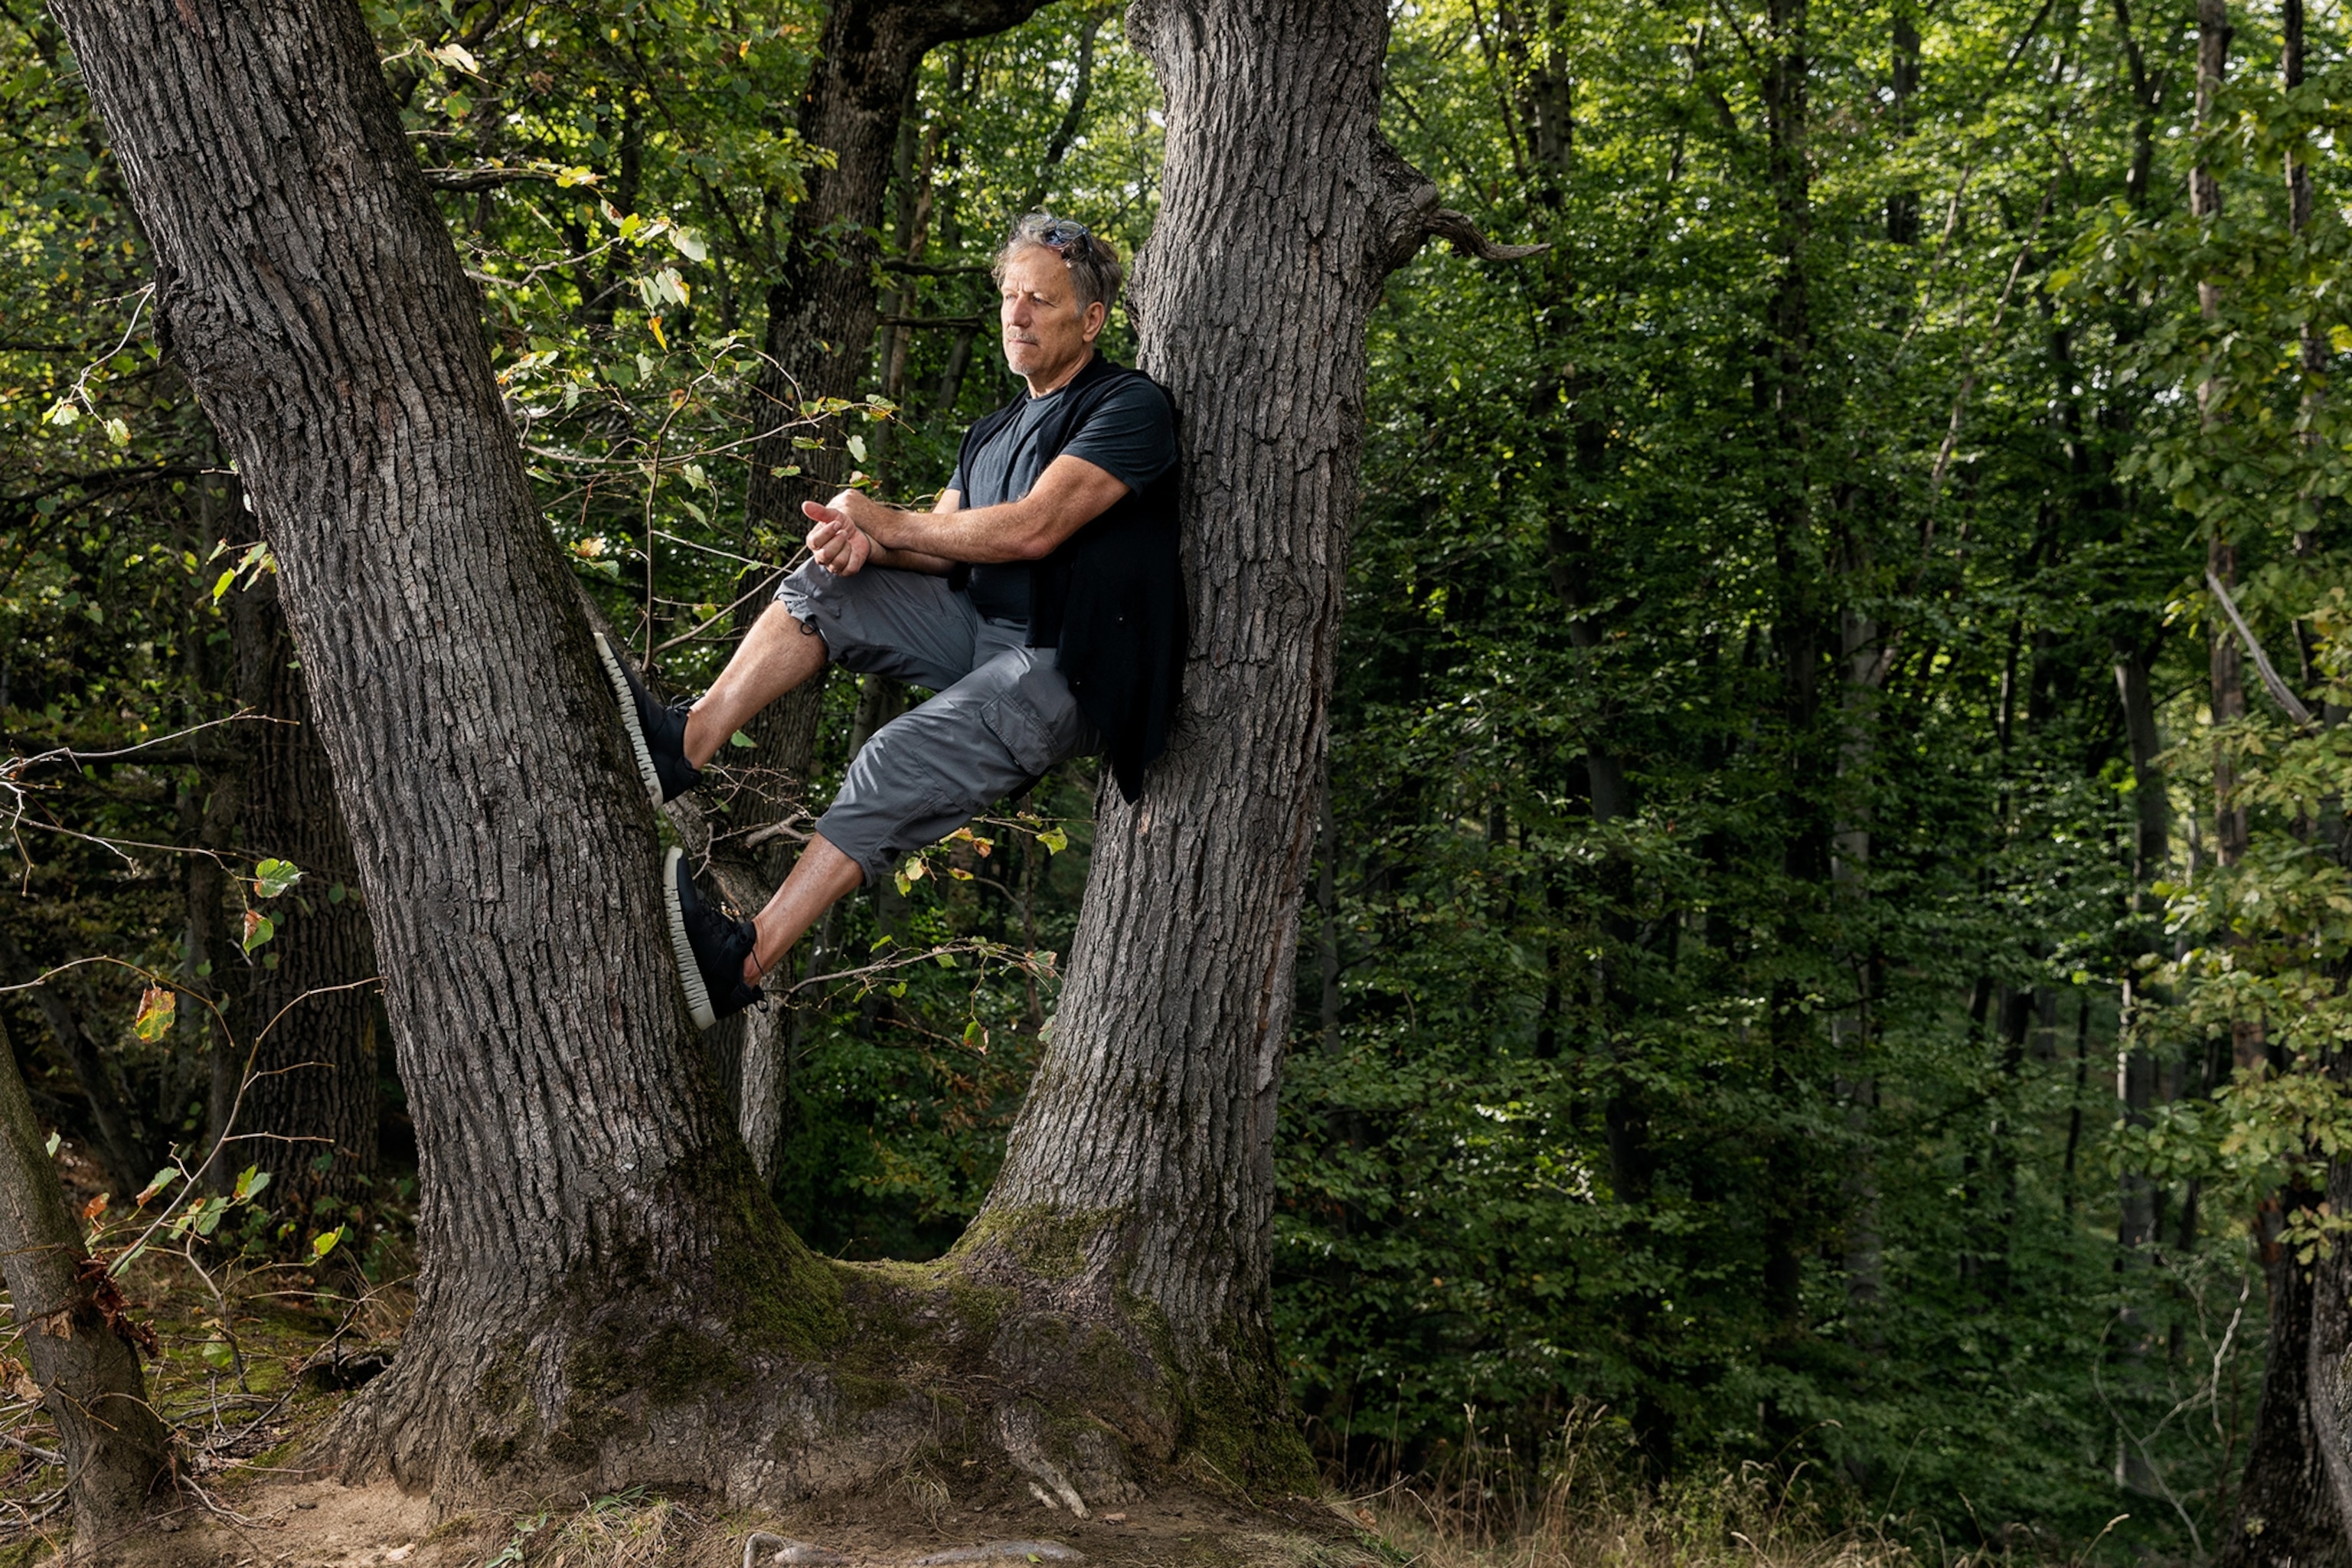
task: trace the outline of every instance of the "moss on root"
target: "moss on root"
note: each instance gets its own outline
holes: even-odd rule
[[[1007,1208],[989,1208],[975,1219],[950,1255],[950,1258],[970,1258],[990,1245],[999,1248],[1029,1275],[1045,1282],[1059,1282],[1076,1278],[1087,1267],[1087,1247],[1099,1237],[1121,1225],[1126,1214],[1118,1208],[1069,1209],[1045,1205],[1027,1205]]]
[[[1180,1352],[1172,1328],[1154,1304],[1122,1291],[1120,1308],[1151,1342],[1160,1366],[1179,1379],[1179,1436],[1176,1463],[1213,1488],[1247,1497],[1251,1493],[1311,1494],[1318,1484],[1317,1469],[1303,1436],[1290,1417],[1288,1395],[1270,1344],[1233,1329],[1192,1366]]]

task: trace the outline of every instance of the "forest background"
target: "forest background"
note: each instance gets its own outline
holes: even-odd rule
[[[1534,1467],[1572,1412],[1602,1411],[1627,1468],[1669,1485],[1757,1461],[1791,1474],[1832,1514],[1920,1542],[2042,1550],[2127,1557],[2210,1557],[2237,1520],[2274,1319],[2328,1254],[2351,894],[2344,875],[2345,441],[2326,385],[2352,332],[2340,296],[2346,26],[2340,11],[2014,0],[1659,7],[1442,2],[1397,9],[1383,110],[1389,136],[1491,236],[1551,248],[1500,268],[1428,255],[1392,279],[1373,324],[1364,508],[1353,550],[1330,777],[1283,1091],[1276,1306],[1297,1411],[1333,1475],[1360,1481]],[[218,1163],[212,1253],[313,1259],[330,1289],[394,1285],[407,1268],[403,1100],[366,987],[295,999],[371,973],[360,902],[297,725],[299,678],[238,489],[147,310],[148,256],[61,37],[33,8],[1,5],[0,708],[18,885],[0,908],[0,1015],[42,1114],[117,1206],[231,1129],[324,1138],[246,1145],[268,1191]],[[1135,251],[1154,217],[1157,89],[1110,7],[1055,4],[1007,33],[934,49],[906,100],[877,246],[880,321],[855,397],[778,403],[761,347],[794,206],[828,153],[788,129],[822,17],[790,4],[371,8],[370,20],[468,271],[549,521],[614,626],[675,690],[698,689],[798,541],[746,509],[747,491],[807,471],[919,503],[947,479],[961,429],[1016,390],[993,346],[987,257],[1013,215],[1045,205]],[[1038,1046],[1085,881],[1094,769],[1076,764],[842,910],[798,956],[772,1071],[722,1033],[712,1056],[786,1217],[820,1251],[921,1259],[951,1243],[984,1195]],[[858,742],[912,698],[872,677],[826,687],[806,775],[779,776],[747,736],[719,831],[772,852],[804,830]],[[256,1031],[290,1005],[275,1050],[350,1063],[341,1091],[239,1074]],[[218,1350],[204,1325],[165,1333],[166,1356]]]

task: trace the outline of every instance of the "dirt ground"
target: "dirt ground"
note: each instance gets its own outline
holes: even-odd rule
[[[236,1519],[192,1504],[153,1520],[136,1538],[111,1544],[100,1556],[108,1568],[729,1568],[777,1563],[778,1542],[751,1540],[761,1531],[797,1546],[780,1560],[786,1564],[1050,1568],[1060,1562],[1144,1568],[1385,1568],[1398,1558],[1333,1503],[1293,1497],[1255,1511],[1178,1489],[1082,1521],[1019,1495],[1009,1483],[991,1495],[952,1496],[933,1481],[887,1489],[882,1496],[817,1504],[780,1515],[714,1510],[703,1498],[626,1493],[604,1499],[543,1500],[437,1518],[433,1503],[387,1485],[349,1489],[329,1479],[258,1483],[235,1500]]]

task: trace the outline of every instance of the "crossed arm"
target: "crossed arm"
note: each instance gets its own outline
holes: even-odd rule
[[[1066,453],[1048,466],[1026,497],[999,505],[965,510],[959,491],[944,490],[929,512],[895,509],[857,490],[841,491],[827,503],[805,502],[803,509],[814,523],[806,542],[819,563],[838,575],[850,575],[868,564],[944,575],[955,563],[1003,563],[1042,558],[1129,493],[1127,484],[1093,462]]]

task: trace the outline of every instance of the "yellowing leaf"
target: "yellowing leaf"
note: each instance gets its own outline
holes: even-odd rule
[[[150,1043],[160,1041],[172,1029],[176,1009],[176,993],[165,987],[149,985],[143,993],[139,1011],[134,1021],[134,1032],[141,1040]]]

